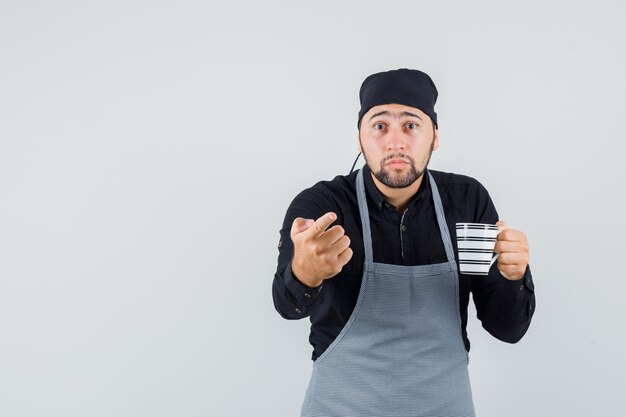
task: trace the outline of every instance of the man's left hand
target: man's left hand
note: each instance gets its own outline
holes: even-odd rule
[[[508,228],[503,220],[496,223],[501,231],[498,235],[495,247],[494,252],[499,254],[497,265],[499,271],[506,279],[514,281],[520,279],[524,276],[529,260],[529,250],[526,235],[521,231]]]

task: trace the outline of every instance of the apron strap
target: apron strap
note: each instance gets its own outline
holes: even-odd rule
[[[371,230],[369,218],[369,213],[365,191],[363,175],[363,169],[359,169],[356,180],[357,198],[362,226],[365,256],[365,262],[373,263],[373,255],[371,235]]]
[[[451,240],[449,230],[445,218],[443,207],[438,189],[438,188],[432,175],[428,170],[429,181],[430,180],[432,194],[437,218],[441,234],[447,257],[449,262],[455,262],[454,252],[453,247]]]

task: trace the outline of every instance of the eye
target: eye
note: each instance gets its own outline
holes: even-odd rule
[[[411,129],[415,129],[419,126],[415,123],[407,123],[406,126],[407,128]]]
[[[374,129],[379,130],[383,129],[384,128],[384,124],[382,123],[377,123],[374,125]]]

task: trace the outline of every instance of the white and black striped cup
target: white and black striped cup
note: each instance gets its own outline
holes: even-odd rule
[[[493,252],[499,231],[498,227],[492,224],[474,223],[456,223],[456,230],[460,270],[461,274],[483,275],[487,275],[491,266],[498,257],[498,253],[494,256]]]

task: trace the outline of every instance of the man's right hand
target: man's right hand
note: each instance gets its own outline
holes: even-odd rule
[[[333,277],[338,274],[346,263],[351,259],[353,252],[350,246],[350,239],[345,234],[343,227],[336,225],[326,230],[336,219],[336,213],[329,212],[315,221],[298,217],[293,222],[290,235],[294,245],[294,255],[292,261],[292,271],[299,281],[309,287],[317,287],[326,279]]]

